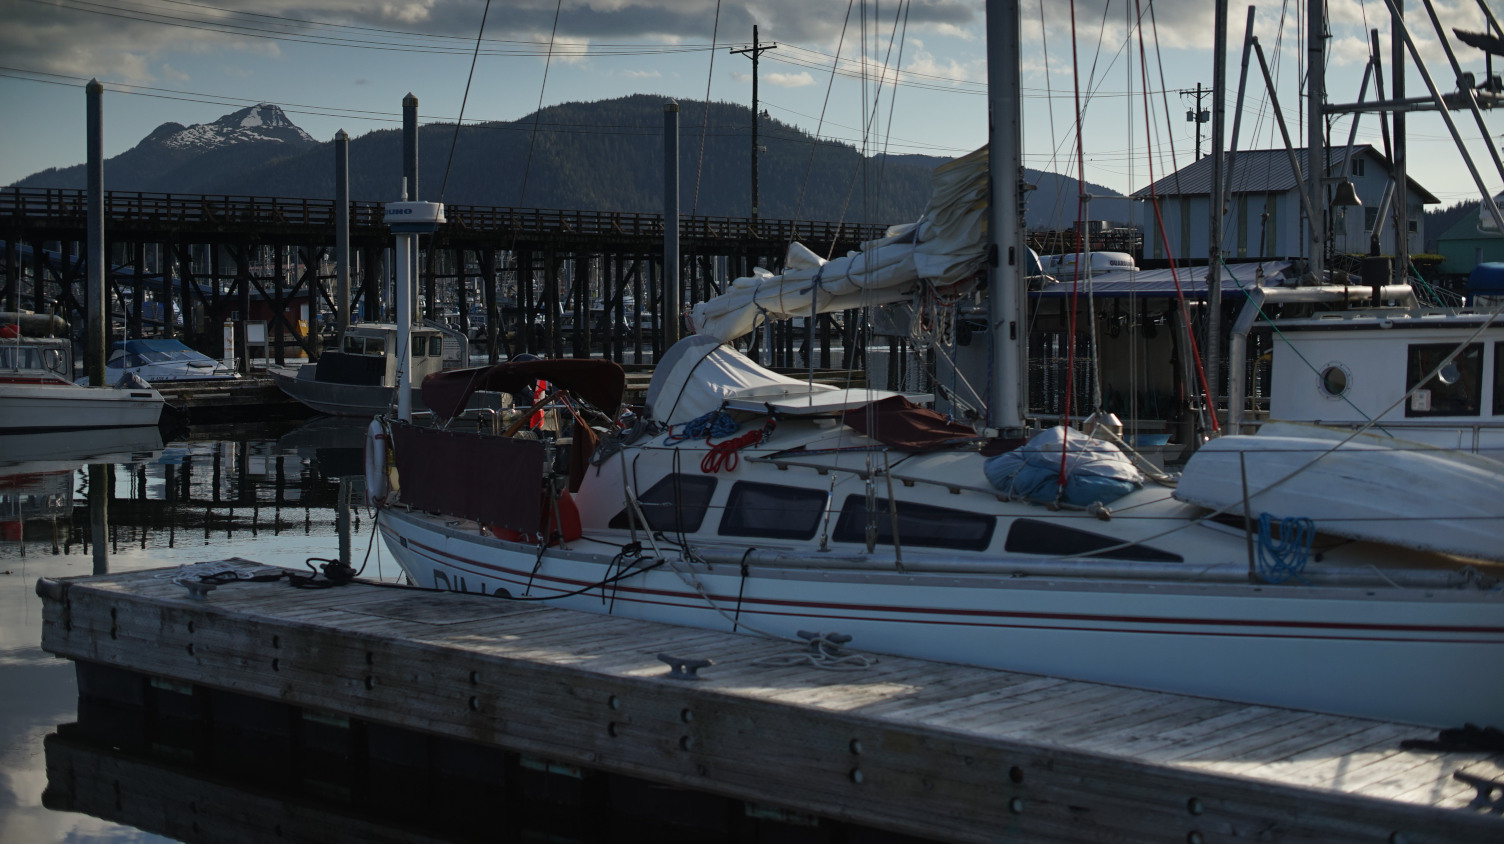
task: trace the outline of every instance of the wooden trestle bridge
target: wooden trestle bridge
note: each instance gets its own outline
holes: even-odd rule
[[[645,349],[661,351],[664,220],[661,214],[446,205],[447,224],[419,243],[420,316],[450,322],[485,346],[491,354],[589,355],[595,353],[641,363]],[[105,197],[108,308],[128,336],[171,335],[218,357],[223,323],[257,313],[266,320],[269,353],[280,358],[285,348],[318,354],[320,320],[336,310],[336,204],[334,200],[109,191]],[[58,313],[78,325],[86,324],[86,193],[78,189],[0,188],[0,262],[4,272],[0,309]],[[882,225],[685,215],[680,221],[681,300],[686,307],[716,294],[723,285],[760,265],[778,273],[788,244],[796,240],[822,254],[839,255],[884,232]],[[351,313],[373,320],[390,316],[391,236],[382,222],[382,202],[349,203]],[[786,365],[797,340],[787,329],[778,334],[774,361]],[[828,320],[821,331],[827,361],[831,328]]]

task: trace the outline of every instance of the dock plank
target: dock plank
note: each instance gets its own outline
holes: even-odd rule
[[[158,572],[44,582],[44,647],[56,654],[313,709],[791,808],[915,835],[955,840],[1134,841],[1277,837],[1283,841],[1386,840],[1401,834],[1410,841],[1495,841],[1504,838],[1504,818],[1465,809],[1469,791],[1450,778],[1455,770],[1500,771],[1496,757],[1398,753],[1394,739],[1413,728],[882,655],[870,669],[847,673],[775,662],[794,651],[783,642],[487,598],[354,584],[327,590],[295,590],[282,583],[228,585],[196,602]],[[671,681],[656,652],[715,660],[699,682]]]

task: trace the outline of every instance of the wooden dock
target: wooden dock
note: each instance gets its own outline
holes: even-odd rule
[[[915,836],[952,841],[1258,841],[1495,842],[1504,840],[1504,754],[1402,750],[1401,740],[1436,738],[1432,729],[885,656],[861,671],[818,670],[788,643],[557,609],[532,603],[360,583],[320,590],[292,589],[286,581],[230,583],[197,600],[173,581],[175,569],[38,581],[45,606],[43,648],[62,657],[155,678],[151,681],[278,702],[317,716],[402,728],[486,748],[501,749]],[[696,680],[671,679],[663,654],[714,661]]]
[[[153,385],[163,397],[166,403],[191,423],[206,423],[260,420],[268,414],[291,416],[308,416],[312,412],[282,391],[271,376],[253,376],[233,380],[213,381],[159,382]]]

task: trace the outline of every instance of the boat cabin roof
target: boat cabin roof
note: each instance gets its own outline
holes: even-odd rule
[[[345,336],[377,337],[390,336],[397,334],[398,328],[395,324],[383,323],[362,323],[358,324],[352,324],[346,329]],[[440,334],[436,329],[415,326],[410,330],[414,334]]]
[[[1367,308],[1319,312],[1308,317],[1277,320],[1281,331],[1309,331],[1376,330],[1391,331],[1407,329],[1430,331],[1450,330],[1470,334],[1495,317],[1491,311],[1479,309],[1426,309]],[[1490,330],[1504,331],[1504,322],[1495,321]]]

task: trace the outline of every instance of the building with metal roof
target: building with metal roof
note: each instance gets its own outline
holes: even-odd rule
[[[1223,249],[1226,260],[1283,259],[1304,257],[1308,252],[1308,228],[1289,154],[1284,149],[1239,151],[1229,159],[1228,176],[1232,196],[1224,226]],[[1157,198],[1160,215],[1146,214],[1144,259],[1206,260],[1209,245],[1212,160],[1208,155],[1132,194],[1138,200]],[[1352,147],[1350,169],[1347,148],[1330,149],[1328,173],[1339,180],[1346,167],[1362,206],[1330,208],[1332,247],[1339,253],[1369,254],[1373,230],[1379,227],[1380,253],[1395,254],[1393,214],[1379,221],[1379,204],[1393,184],[1393,171],[1383,153],[1366,144]],[[1422,251],[1425,204],[1437,204],[1439,200],[1412,179],[1408,179],[1407,254]],[[1302,173],[1309,172],[1306,149],[1297,149],[1294,155]],[[1158,221],[1163,220],[1163,235]]]
[[[1445,257],[1438,269],[1439,274],[1455,277],[1467,275],[1482,264],[1504,262],[1504,236],[1494,227],[1485,224],[1481,203],[1474,203],[1473,208],[1437,238],[1436,250]],[[1504,207],[1504,193],[1494,199]]]

